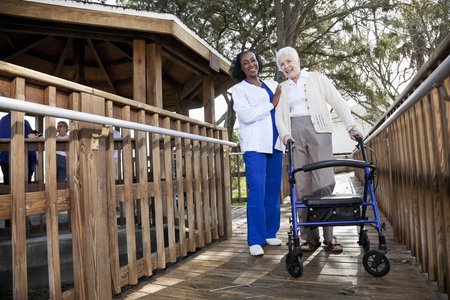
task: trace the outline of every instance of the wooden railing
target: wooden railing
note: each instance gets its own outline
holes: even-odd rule
[[[113,139],[113,128],[109,129],[108,137],[99,139],[99,149],[95,150],[91,144],[91,135],[101,133],[102,125],[70,120],[70,141],[56,143],[55,117],[36,117],[36,129],[45,133],[45,138],[39,140],[23,139],[24,112],[11,111],[12,137],[0,141],[0,151],[10,151],[11,186],[2,188],[0,198],[0,220],[11,220],[12,262],[12,277],[11,281],[15,298],[26,298],[28,290],[27,277],[27,233],[31,233],[26,217],[45,214],[46,230],[41,225],[39,231],[46,233],[50,298],[57,299],[109,298],[113,294],[120,293],[123,286],[137,284],[139,277],[152,275],[153,270],[166,268],[167,264],[176,262],[178,257],[186,255],[221,237],[231,237],[231,206],[229,160],[225,146],[215,143],[138,131],[121,128],[121,139]],[[228,141],[226,129],[134,101],[0,61],[0,95],[29,102],[89,113]],[[74,288],[65,292],[61,291],[60,240],[58,217],[59,211],[68,211],[70,218],[67,229],[71,231]],[[67,154],[67,182],[56,184],[56,150],[65,150]],[[27,161],[22,154],[28,151],[37,151],[38,163],[34,180],[29,184],[25,179]],[[116,181],[113,150],[121,150],[120,175]],[[119,257],[119,244],[126,245],[125,261],[121,265]],[[117,206],[124,207],[124,215],[118,219]],[[118,235],[124,230],[125,241],[120,241]],[[137,258],[138,244],[140,248],[142,258]]]
[[[398,98],[395,103],[371,131],[365,142],[376,153],[376,157],[369,151],[368,159],[378,165],[376,183],[378,187],[375,194],[380,209],[394,227],[395,241],[406,245],[428,276],[428,280],[437,282],[439,292],[449,294],[450,288],[450,101],[450,57],[448,57],[450,45],[450,34]],[[355,159],[362,159],[360,152],[355,152]],[[359,179],[363,178],[363,172],[357,172]]]

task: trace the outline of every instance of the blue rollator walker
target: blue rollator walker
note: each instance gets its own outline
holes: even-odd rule
[[[303,271],[302,252],[300,244],[299,232],[300,226],[308,226],[312,229],[318,226],[333,226],[358,225],[360,226],[358,243],[364,250],[363,264],[366,271],[374,276],[380,277],[386,275],[390,269],[390,262],[386,255],[387,249],[383,228],[385,231],[385,224],[381,224],[374,192],[373,183],[376,172],[376,167],[367,161],[363,140],[360,136],[356,136],[364,161],[352,160],[348,159],[342,160],[331,160],[321,161],[305,165],[300,168],[294,169],[292,161],[292,141],[289,139],[287,150],[288,154],[289,172],[289,176],[292,213],[290,232],[288,232],[288,240],[289,252],[286,257],[286,266],[289,273],[294,277],[298,277],[302,275]],[[302,171],[306,172],[329,167],[336,167],[339,166],[345,166],[365,169],[364,194],[362,198],[356,195],[348,194],[316,195],[304,195],[300,201],[296,201],[295,192],[295,173]],[[379,243],[377,250],[370,250],[370,241],[367,232],[364,228],[364,224],[373,223],[378,233]],[[297,211],[300,207],[308,209],[307,219],[305,223],[298,222]],[[375,218],[371,220],[366,216],[367,206],[372,206]]]

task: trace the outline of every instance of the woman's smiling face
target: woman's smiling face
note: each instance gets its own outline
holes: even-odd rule
[[[259,66],[258,62],[255,56],[252,52],[247,52],[241,56],[240,61],[241,65],[241,69],[245,74],[247,78],[252,77],[256,77],[258,76]]]
[[[287,54],[282,54],[279,58],[278,62],[281,70],[286,77],[291,79],[293,80],[299,77],[301,71],[300,70],[300,62],[295,60],[291,55]]]

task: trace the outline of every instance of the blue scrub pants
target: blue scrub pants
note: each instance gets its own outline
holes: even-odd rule
[[[249,190],[247,204],[247,222],[248,233],[247,238],[249,246],[258,245],[265,245],[267,238],[275,238],[280,226],[280,202],[279,195],[281,190],[282,170],[283,152],[274,149],[272,154],[253,152],[245,152],[243,156],[246,167],[246,177]]]

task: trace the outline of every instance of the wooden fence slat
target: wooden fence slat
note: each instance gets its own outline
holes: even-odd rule
[[[397,224],[394,227],[394,234],[395,242],[399,243],[403,242],[402,230],[403,218],[403,214],[402,203],[401,201],[404,195],[401,189],[401,169],[400,142],[400,119],[394,122],[395,128],[393,142],[394,140],[395,158],[395,164],[394,168],[395,172],[395,186],[396,186],[394,194],[396,205]]]
[[[160,147],[159,134],[153,133],[152,136],[152,164],[151,171],[152,169],[154,190],[155,195],[153,199],[154,203],[155,211],[155,226],[156,230],[157,246],[158,268],[164,269],[166,265],[165,259],[164,240],[163,208],[162,196],[161,191],[161,179],[160,152]],[[159,118],[158,114],[154,114],[151,118],[152,124],[150,125],[158,127],[159,123]]]
[[[429,236],[430,242],[428,245],[428,251],[430,256],[429,261],[430,268],[429,273],[430,279],[437,280],[437,275],[440,268],[437,263],[436,240],[437,234],[436,229],[437,219],[434,205],[435,192],[433,191],[434,183],[434,153],[432,143],[430,139],[433,135],[432,131],[433,129],[431,117],[431,108],[430,106],[431,100],[429,95],[421,101],[423,106],[423,119],[425,135],[423,137],[425,141],[423,144],[425,148],[426,155],[425,159],[427,175],[426,178],[426,212],[428,217],[427,221],[428,221],[427,233]]]
[[[438,89],[434,89],[431,93],[431,115],[433,122],[433,136],[434,164],[433,162],[435,174],[433,186],[436,193],[435,199],[435,211],[436,221],[437,241],[441,241],[436,244],[437,249],[437,264],[439,268],[437,281],[439,293],[447,293],[446,279],[449,275],[447,272],[447,259],[448,261],[446,246],[445,218],[449,217],[444,214],[449,209],[444,208],[450,204],[444,203],[443,174],[443,165],[446,160],[446,155],[443,143],[443,139],[448,139],[449,137],[443,135],[444,126],[442,123],[442,113],[440,103],[441,98],[440,98]]]
[[[428,260],[426,250],[427,239],[426,232],[426,220],[424,200],[424,186],[423,177],[424,173],[421,162],[423,156],[420,141],[419,123],[421,110],[420,107],[420,102],[414,106],[414,118],[412,118],[412,123],[414,146],[416,150],[415,155],[413,159],[415,170],[416,181],[417,191],[417,221],[418,223],[416,227],[418,233],[416,236],[418,243],[417,253],[419,253],[422,270],[423,272],[427,272],[428,268]]]
[[[167,211],[168,242],[169,244],[169,261],[172,263],[176,262],[175,235],[174,212],[174,206],[173,183],[173,171],[172,167],[173,163],[173,157],[171,141],[171,136],[167,135],[164,135],[164,148],[165,170],[165,178],[166,192],[165,199]],[[163,121],[163,127],[170,130],[170,117],[166,117]]]
[[[210,199],[210,189],[208,179],[208,156],[207,158],[208,152],[208,143],[203,141],[199,144],[201,144],[201,148],[202,182],[203,207],[204,218],[204,222],[205,238],[206,243],[211,243],[212,239],[211,238],[211,222]],[[206,128],[202,127],[200,131],[200,135],[206,136]]]
[[[135,144],[136,148],[136,165],[138,177],[140,195],[141,217],[142,234],[143,252],[143,267],[144,275],[148,277],[152,275],[151,241],[150,220],[150,214],[148,190],[148,171],[147,148],[147,132],[137,131],[135,132],[136,140]],[[138,111],[138,123],[145,124],[145,110]]]
[[[447,160],[443,162],[444,166],[443,173],[443,178],[448,178],[445,182],[446,189],[444,188],[443,194],[444,214],[446,217],[444,220],[445,224],[444,225],[446,237],[446,252],[447,262],[446,266],[447,270],[446,272],[447,276],[446,288],[446,293],[450,295],[450,216],[450,150],[450,143],[449,139],[450,135],[450,102],[443,100],[441,94],[442,113],[443,123],[443,139],[444,145],[443,154],[447,153],[446,159]],[[450,94],[450,78],[447,78],[444,82],[447,94]]]
[[[9,156],[10,166],[10,179],[15,178],[20,180],[10,180],[11,194],[11,230],[12,252],[13,285],[14,299],[27,299],[27,270],[26,247],[26,234],[25,195],[25,176],[27,176],[26,157],[24,142],[24,113],[12,111],[11,114],[11,151]],[[13,98],[20,100],[25,100],[25,80],[22,78],[15,78],[11,85],[11,94]],[[15,153],[20,155],[11,155]]]
[[[208,143],[208,148],[209,178],[210,199],[211,209],[210,207],[211,215],[211,239],[218,239],[218,231],[217,212],[217,208],[216,185],[216,169],[214,163],[215,157],[214,148],[215,148],[213,143]],[[208,133],[208,137],[213,138],[213,130],[209,128]]]
[[[50,299],[61,299],[61,284],[60,263],[58,225],[57,194],[57,181],[56,150],[56,141],[55,118],[45,116],[45,122],[46,126],[45,133],[45,157],[46,171],[45,176],[46,214],[47,236],[48,275],[49,277],[49,289]],[[45,96],[46,104],[52,107],[56,106],[56,87],[47,87],[45,91]]]
[[[194,162],[194,178],[195,188],[194,192],[196,212],[197,225],[198,247],[204,247],[204,243],[205,241],[204,237],[203,224],[202,199],[202,184],[201,173],[200,150],[200,142],[194,139],[193,144],[192,154]],[[191,133],[198,135],[199,133],[198,125],[194,125],[192,129],[194,131]]]
[[[184,257],[187,255],[186,241],[185,222],[185,206],[183,168],[183,161],[182,149],[183,151],[182,139],[179,137],[175,137],[175,145],[176,167],[177,195],[178,201],[178,223],[179,235],[180,255]],[[175,130],[181,132],[181,123],[178,119],[175,124]],[[188,154],[190,155],[190,151]]]
[[[85,229],[82,220],[81,193],[79,167],[79,155],[69,155],[68,160],[70,161],[67,176],[70,190],[71,206],[72,236],[73,265],[74,279],[74,286],[76,299],[86,299],[86,288],[85,284],[86,278],[83,270],[85,262],[84,260],[85,254]],[[69,150],[70,153],[78,153],[80,148],[79,135],[79,125],[78,121],[70,120]],[[69,109],[76,111],[80,111],[80,95],[77,93],[71,93],[69,97]]]
[[[193,192],[192,183],[193,185],[192,176],[192,163],[193,149],[191,149],[191,143],[190,139],[184,139],[184,153],[185,157],[184,159],[185,163],[186,189],[186,197],[185,201],[186,201],[188,221],[189,235],[189,252],[195,252],[196,247],[195,238],[195,217],[193,199]],[[185,122],[184,127],[184,132],[190,133],[190,124]]]
[[[102,126],[84,122],[81,124],[80,137],[80,150],[78,150],[80,157],[80,168],[82,212],[82,226],[86,227],[85,234],[85,260],[84,271],[86,275],[86,280],[85,284],[88,298],[98,298],[111,293],[110,262],[104,258],[109,256],[109,249],[104,245],[109,245],[108,226],[106,211],[107,211],[106,180],[106,174],[104,166],[106,162],[105,157],[105,144],[103,139],[99,139],[99,149],[97,150],[92,147],[92,133],[100,134]],[[94,113],[105,116],[105,100],[103,98],[89,94],[81,93],[80,110],[86,113]]]
[[[229,152],[226,150],[230,148],[227,146],[223,146],[224,151],[223,152],[223,159],[224,181],[224,210],[225,214],[224,219],[224,226],[226,238],[228,239],[232,238],[232,228],[231,205],[231,187],[230,172],[226,170],[230,170]],[[228,131],[222,131],[222,140],[228,140]]]
[[[125,204],[126,226],[127,249],[128,263],[128,269],[129,283],[133,285],[138,283],[137,270],[136,244],[135,231],[135,214],[134,201],[132,192],[133,178],[132,144],[130,130],[125,128],[122,129],[123,139],[123,149],[124,171],[123,169],[124,177],[124,198]],[[125,105],[122,109],[122,119],[128,121],[130,120],[130,107]]]
[[[418,241],[416,239],[416,229],[415,227],[417,223],[416,216],[416,212],[414,208],[414,202],[416,201],[417,193],[415,182],[413,176],[414,171],[413,166],[414,164],[412,159],[415,150],[412,146],[412,142],[411,140],[412,136],[411,127],[411,109],[405,113],[405,139],[406,143],[404,144],[405,148],[406,160],[407,168],[406,172],[407,188],[407,202],[409,222],[408,225],[409,230],[408,232],[410,248],[412,255],[418,258],[418,253],[416,247],[418,245]]]
[[[110,126],[108,138],[106,141],[106,164],[107,186],[106,190],[107,196],[108,226],[110,255],[111,281],[113,295],[121,292],[120,279],[119,251],[118,240],[117,213],[116,191],[115,184],[115,175],[114,152],[114,137],[113,128]],[[113,117],[113,101],[106,101],[105,105],[106,115],[108,117]]]
[[[218,232],[218,236],[223,236],[225,231],[224,228],[224,212],[223,189],[223,182],[222,161],[221,148],[222,148],[219,144],[215,144],[215,155],[216,177],[217,204]],[[219,131],[215,131],[213,137],[220,140]]]

